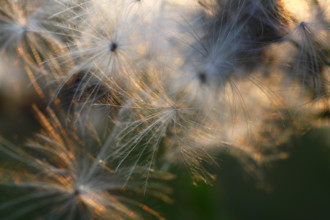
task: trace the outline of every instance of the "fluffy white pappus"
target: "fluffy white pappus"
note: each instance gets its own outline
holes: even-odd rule
[[[68,74],[67,79],[78,72],[86,72],[86,75],[93,71],[99,79],[111,82],[117,83],[121,81],[132,81],[141,71],[141,65],[144,61],[150,43],[146,39],[145,34],[148,30],[141,22],[122,15],[125,10],[117,1],[113,1],[114,5],[104,8],[96,6],[88,9],[88,18],[80,23],[75,36],[73,36],[74,42],[68,45],[71,52],[63,56],[71,57],[75,62]]]
[[[314,38],[314,41],[318,41],[319,46],[317,47],[327,49],[329,48],[329,44],[326,38],[329,34],[330,10],[330,4],[328,1],[324,0],[308,1],[310,0],[296,1],[283,1],[283,6],[286,13],[287,20],[289,25],[289,38],[299,41],[305,40],[303,39],[303,35],[307,35],[308,31],[309,38]]]
[[[143,192],[140,188],[138,180],[123,188],[123,176],[118,171],[116,175],[104,161],[99,160],[96,156],[102,145],[95,131],[90,127],[83,128],[87,131],[83,136],[77,127],[64,127],[62,122],[58,119],[53,111],[49,110],[47,116],[35,108],[43,130],[36,137],[28,142],[25,147],[17,147],[1,138],[1,145],[0,150],[8,156],[8,164],[13,164],[19,162],[22,166],[7,167],[3,163],[1,171],[1,186],[16,190],[20,190],[25,193],[0,205],[0,210],[7,214],[2,219],[20,219],[31,215],[31,218],[54,219],[142,219],[145,214],[160,218],[159,214],[147,206],[125,196],[125,191],[134,192],[139,190]],[[168,199],[165,195],[157,191],[156,196]],[[10,211],[14,205],[16,210]]]
[[[283,16],[286,20],[286,35],[282,44],[273,45],[268,53],[267,57],[273,57],[273,66],[277,65],[278,69],[274,70],[283,76],[283,87],[290,88],[291,96],[297,97],[286,103],[288,107],[293,109],[297,112],[304,112],[303,115],[309,115],[307,118],[310,118],[310,112],[314,112],[315,108],[320,110],[319,106],[323,106],[321,111],[328,112],[329,106],[329,52],[330,46],[328,42],[329,30],[329,2],[322,0],[311,1],[307,0],[299,1],[290,1],[282,0],[281,3],[283,10]],[[276,56],[270,54],[272,53],[276,54]],[[294,103],[295,106],[290,105]]]
[[[257,1],[244,1],[240,2],[220,1],[214,1],[206,3],[201,3],[201,6],[195,8],[195,12],[190,14],[191,19],[179,25],[180,29],[184,30],[177,38],[173,37],[171,40],[176,46],[175,50],[175,55],[172,62],[177,64],[176,69],[171,76],[178,88],[190,87],[189,80],[195,85],[197,80],[201,85],[205,85],[214,89],[222,88],[234,80],[248,77],[256,67],[257,69],[266,57],[262,56],[266,46],[272,42],[276,42],[281,38],[280,29],[280,8],[277,6],[276,1],[268,4]],[[265,20],[261,20],[262,16]]]
[[[330,11],[329,2],[321,0],[315,1],[283,1],[284,6],[288,13],[288,19],[290,26],[290,32],[287,38],[295,47],[292,51],[296,52],[295,59],[292,63],[294,73],[298,76],[298,80],[302,81],[302,86],[303,90],[312,91],[313,98],[318,99],[328,99],[328,93],[329,69],[330,44],[328,42],[329,31]]]
[[[329,74],[329,66],[330,62],[329,58],[330,54],[330,44],[328,44],[326,39],[327,35],[322,36],[319,34],[317,34],[317,30],[313,29],[308,23],[302,22],[298,26],[294,35],[293,43],[294,43],[298,50],[296,62],[294,68],[294,70],[298,75],[302,82],[302,87],[308,87],[313,89],[316,97],[318,96],[320,97],[326,95],[324,89],[324,84],[327,83],[327,78]]]
[[[207,125],[203,123],[203,116],[198,116],[200,108],[191,103],[188,107],[186,100],[178,94],[171,93],[160,83],[158,87],[148,90],[148,84],[141,85],[144,90],[138,92],[124,103],[121,108],[115,121],[115,125],[108,139],[108,148],[103,148],[109,153],[101,153],[109,156],[101,159],[107,161],[116,161],[117,168],[126,167],[130,168],[129,176],[133,175],[137,166],[145,167],[146,169],[151,170],[160,165],[164,167],[169,167],[173,164],[179,162],[171,157],[167,157],[166,153],[171,155],[183,153],[192,155],[190,158],[197,157],[202,157],[202,154],[194,154],[192,147],[190,153],[188,153],[190,148],[187,145],[186,136],[193,130],[207,131]],[[171,139],[173,150],[169,151],[165,139]],[[149,178],[149,172],[146,176],[146,185],[148,184]],[[187,162],[187,166],[198,166],[194,165]],[[152,79],[153,85],[156,79]],[[188,159],[184,161],[194,161]],[[206,150],[204,155],[207,155]]]
[[[0,3],[0,53],[2,54],[6,53],[20,57],[26,61],[28,61],[33,64],[39,64],[48,58],[48,54],[53,53],[63,45],[53,32],[47,28],[49,22],[43,12],[43,8],[42,1],[36,0],[27,2],[21,0],[13,1],[5,0]]]

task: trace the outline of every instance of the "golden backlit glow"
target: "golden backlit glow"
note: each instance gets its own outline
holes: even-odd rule
[[[320,0],[313,2],[315,1],[309,0],[281,0],[281,1],[284,5],[285,9],[288,11],[298,19],[298,21],[303,22],[314,22],[314,18],[320,15],[320,13],[324,13],[323,14],[328,21],[330,18],[330,1],[328,0]],[[319,4],[320,9],[322,9],[322,12],[318,10],[318,6],[317,8],[315,4]]]
[[[284,4],[285,9],[287,10],[295,16],[300,20],[302,21],[307,20],[311,20],[312,16],[312,15],[309,9],[310,9],[309,6],[308,1],[298,0],[282,0],[282,1]]]

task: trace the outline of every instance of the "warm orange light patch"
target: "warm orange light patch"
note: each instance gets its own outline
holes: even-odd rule
[[[311,13],[309,11],[309,6],[307,2],[308,1],[296,0],[282,0],[286,9],[300,20],[310,20],[312,17]]]

